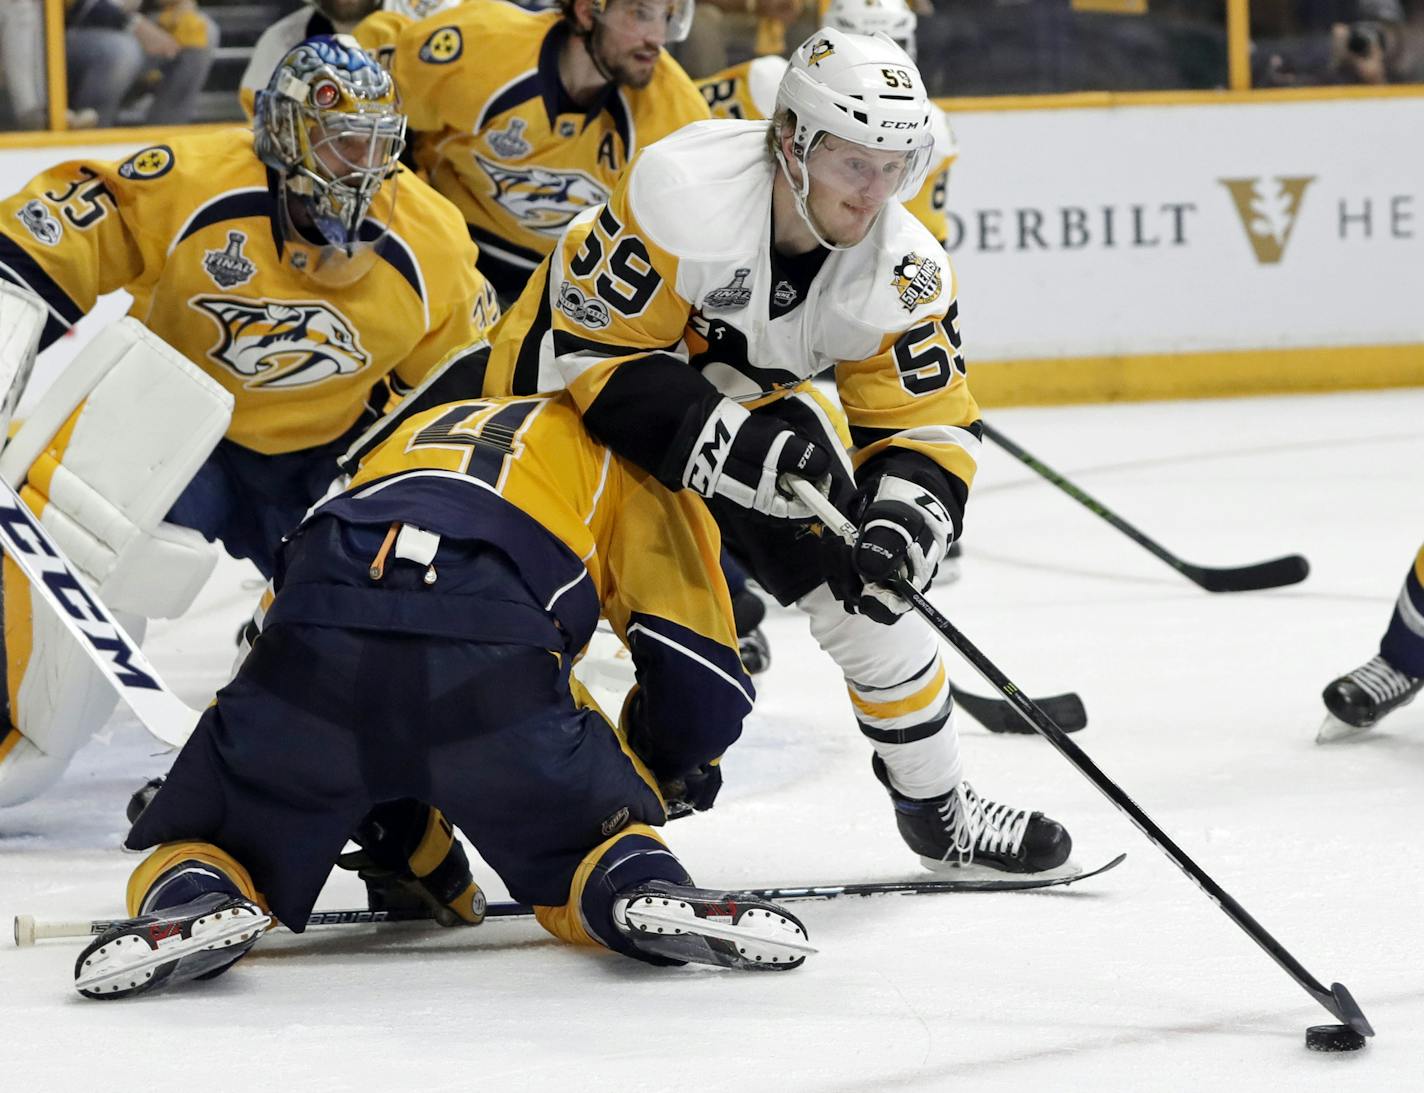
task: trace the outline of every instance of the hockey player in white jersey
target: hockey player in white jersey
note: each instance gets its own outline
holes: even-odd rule
[[[728,545],[768,593],[806,612],[816,640],[843,670],[856,722],[874,748],[873,769],[891,795],[901,835],[931,868],[975,861],[1012,872],[1042,871],[1064,863],[1072,843],[1064,827],[1040,814],[984,800],[963,780],[950,691],[935,634],[877,579],[898,571],[924,589],[960,528],[980,442],[977,408],[966,384],[952,271],[935,239],[898,203],[920,188],[933,156],[930,106],[912,59],[890,40],[824,29],[798,48],[782,81],[772,122],[698,122],[642,151],[604,206],[576,219],[493,333],[484,393],[517,394],[567,387],[592,434],[672,487],[706,497]],[[809,512],[777,487],[787,472],[826,482],[832,498],[858,522],[861,536],[854,558],[816,534]],[[810,391],[810,378],[832,367],[849,430],[843,437]]]

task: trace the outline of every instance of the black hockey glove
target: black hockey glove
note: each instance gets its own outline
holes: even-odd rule
[[[741,507],[777,519],[805,520],[813,515],[806,506],[777,487],[780,475],[789,473],[818,482],[829,477],[833,457],[818,443],[796,432],[769,415],[755,415],[728,399],[722,399],[704,422],[683,471],[682,484],[705,498],[719,497]]]
[[[625,702],[622,724],[628,746],[647,767],[658,783],[658,790],[665,803],[667,818],[671,820],[712,808],[723,784],[719,757],[692,769],[669,775],[663,773],[669,766],[668,760],[658,754],[652,731],[644,714],[643,691],[635,686]]]
[[[659,788],[665,802],[669,820],[677,819],[697,811],[705,811],[712,808],[723,782],[719,760],[714,760],[690,772],[660,782]]]
[[[853,613],[859,612],[878,623],[890,625],[911,606],[879,582],[893,575],[905,578],[919,591],[927,590],[962,521],[962,505],[948,489],[931,489],[920,482],[888,472],[869,478],[858,490],[849,512],[858,525],[858,544],[850,551],[831,543],[827,547],[839,556],[832,564],[828,581],[834,594]]]
[[[487,900],[473,879],[464,847],[454,836],[452,826],[438,810],[410,799],[377,804],[365,817],[352,838],[362,849],[340,855],[337,865],[356,872],[367,885],[369,907],[373,910],[418,912],[425,909],[441,926],[475,925],[483,920]]]

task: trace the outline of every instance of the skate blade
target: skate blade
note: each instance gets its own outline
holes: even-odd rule
[[[1052,869],[1032,872],[1018,872],[998,868],[978,862],[966,864],[921,856],[919,860],[925,869],[943,878],[965,881],[1044,880],[1056,880],[1081,876],[1085,870],[1079,863],[1070,860]]]
[[[1338,718],[1332,714],[1327,714],[1318,731],[1315,740],[1316,744],[1329,744],[1360,736],[1374,728],[1374,724],[1359,726],[1350,724]]]
[[[126,933],[97,949],[85,960],[84,969],[74,977],[76,989],[88,995],[111,997],[135,992],[147,985],[162,966],[206,950],[228,947],[252,939],[272,922],[270,916],[237,907],[199,918],[192,925],[189,938],[176,933],[154,943],[143,932]]]
[[[736,921],[699,918],[686,901],[643,898],[630,902],[624,913],[631,928],[639,932],[658,934],[692,934],[731,942],[745,963],[775,967],[798,964],[818,950],[808,943],[805,933],[794,921],[773,911],[756,908],[745,911]]]

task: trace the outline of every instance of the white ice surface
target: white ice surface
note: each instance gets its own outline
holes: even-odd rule
[[[1091,719],[1076,741],[1319,979],[1347,983],[1380,1033],[1364,1052],[1335,1058],[1305,1051],[1304,1027],[1332,1020],[1042,740],[961,726],[967,771],[982,793],[1041,809],[1068,824],[1085,866],[1127,849],[1128,862],[1108,876],[1059,892],[852,900],[801,905],[818,956],[788,975],[657,969],[552,942],[531,922],[492,922],[478,929],[332,928],[269,936],[235,971],[214,982],[130,1002],[92,1004],[73,993],[70,970],[80,942],[53,940],[23,951],[0,945],[0,1088],[13,1091],[610,1089],[963,1090],[1396,1090],[1424,1088],[1424,852],[1424,703],[1403,710],[1359,742],[1316,747],[1322,686],[1373,653],[1424,527],[1418,490],[1424,459],[1424,390],[1291,398],[1007,411],[991,416],[1008,434],[1194,563],[1240,564],[1300,550],[1314,569],[1301,587],[1230,597],[1200,591],[1071,500],[988,445],[970,513],[962,580],[933,597],[1003,670],[1031,693],[1080,692]],[[775,612],[767,624],[775,659],[741,743],[726,758],[727,787],[715,811],[671,826],[670,841],[701,883],[729,885],[908,878],[919,870],[899,839],[835,674],[792,613]],[[0,923],[18,912],[67,919],[116,914],[134,857],[118,851],[128,793],[166,765],[130,720],[118,716],[47,797],[0,813]],[[225,677],[234,632],[257,594],[229,565],[187,620],[155,627],[148,647],[156,663],[194,703]],[[359,885],[343,874],[327,886],[323,906],[357,905]],[[983,694],[988,689],[952,658],[956,678]],[[496,878],[476,867],[492,899],[504,895]]]

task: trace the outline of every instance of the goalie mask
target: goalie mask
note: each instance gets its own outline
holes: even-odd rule
[[[348,35],[312,37],[291,49],[278,65],[264,90],[257,91],[254,121],[254,148],[260,160],[279,174],[286,200],[282,202],[284,239],[293,243],[322,242],[352,258],[374,232],[362,229],[368,210],[382,184],[395,175],[405,142],[406,118],[399,110],[393,78]]]
[[[934,145],[930,103],[915,65],[906,52],[884,35],[867,36],[826,28],[816,32],[794,52],[777,92],[774,125],[778,126],[775,157],[796,198],[797,211],[820,243],[831,249],[846,249],[862,240],[889,202],[907,200],[920,190],[931,163]],[[784,140],[789,126],[792,162],[785,155]]]
[[[823,13],[821,24],[823,28],[833,28],[846,32],[864,35],[883,34],[900,46],[913,59],[916,54],[916,35],[917,16],[905,0],[832,0]]]

